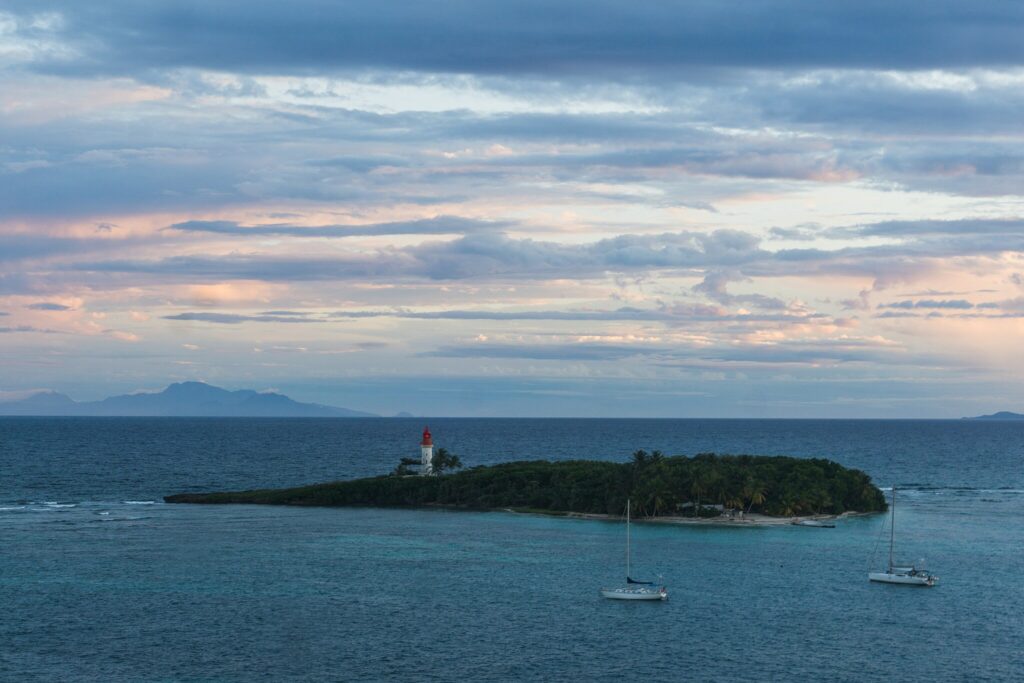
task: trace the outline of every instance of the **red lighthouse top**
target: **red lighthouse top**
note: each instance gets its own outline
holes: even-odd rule
[[[423,439],[420,446],[432,446],[432,437],[428,427],[425,427],[423,434]]]

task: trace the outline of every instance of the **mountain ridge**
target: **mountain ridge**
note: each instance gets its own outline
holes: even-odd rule
[[[263,393],[247,389],[231,391],[196,380],[171,384],[159,392],[114,395],[98,401],[78,402],[66,395],[55,391],[43,391],[19,400],[0,402],[0,415],[49,416],[159,417],[379,417],[371,413],[315,403],[298,402],[283,394],[275,392]]]
[[[998,411],[998,412],[991,414],[972,417],[965,417],[964,420],[1004,420],[1009,421],[1014,420],[1024,420],[1024,414],[1007,411]]]

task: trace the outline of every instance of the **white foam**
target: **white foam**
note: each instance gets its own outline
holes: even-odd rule
[[[127,500],[122,502],[125,504],[132,505],[151,505],[156,504],[156,501],[148,500],[150,501],[139,501]]]

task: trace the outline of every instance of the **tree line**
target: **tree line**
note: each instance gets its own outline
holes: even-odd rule
[[[194,494],[168,498],[169,502],[233,502],[311,505],[421,506],[438,505],[479,509],[507,508],[559,512],[621,514],[629,497],[635,514],[647,517],[671,515],[715,516],[721,507],[776,516],[789,516],[806,514],[885,511],[885,497],[866,474],[825,459],[800,459],[782,456],[722,455],[671,456],[639,450],[625,463],[597,461],[522,461],[475,467],[435,477],[384,476],[290,489],[217,494]]]

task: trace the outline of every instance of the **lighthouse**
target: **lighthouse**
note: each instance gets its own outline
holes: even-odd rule
[[[433,446],[431,434],[428,427],[424,428],[421,445],[421,469],[420,471],[422,475],[428,475],[432,474],[432,468]]]

